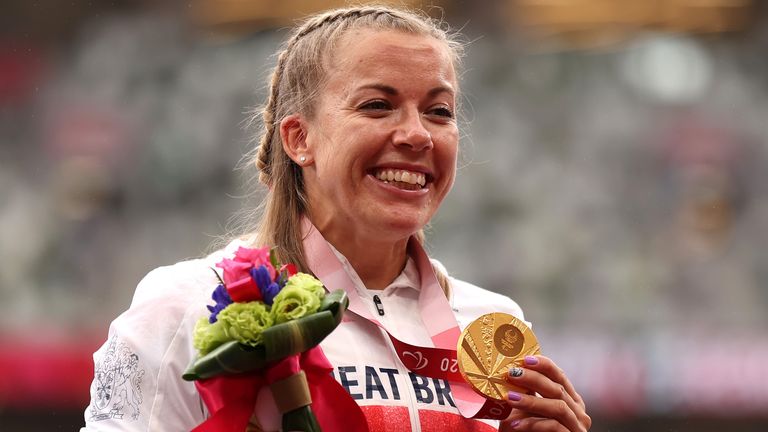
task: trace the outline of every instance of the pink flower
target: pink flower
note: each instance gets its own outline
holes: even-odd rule
[[[223,278],[226,285],[229,285],[245,278],[250,278],[250,270],[253,266],[253,264],[246,262],[240,262],[230,259],[225,258],[220,262],[215,265],[223,270]]]
[[[248,248],[240,247],[235,253],[233,259],[226,258],[215,265],[223,270],[223,277],[226,289],[228,293],[235,302],[259,301],[263,299],[262,293],[256,283],[252,276],[252,270],[262,266],[267,270],[270,281],[274,281],[277,273],[270,261],[270,249],[266,247],[264,248]]]
[[[272,265],[270,258],[270,248],[266,247],[260,248],[248,248],[240,247],[235,254],[234,261],[240,262],[251,263],[253,268],[257,268],[262,265],[265,265],[269,271],[270,277],[273,281],[276,275],[276,271]]]

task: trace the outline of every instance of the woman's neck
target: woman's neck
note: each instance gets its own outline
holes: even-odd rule
[[[392,241],[387,241],[362,235],[349,229],[335,229],[329,224],[325,226],[316,226],[326,240],[334,246],[349,262],[357,274],[368,289],[380,290],[386,287],[401,274],[405,266],[407,258],[407,248],[408,238]]]

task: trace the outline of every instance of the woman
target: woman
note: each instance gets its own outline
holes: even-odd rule
[[[524,370],[516,368],[509,378],[529,394],[509,393],[510,417],[500,423],[461,418],[447,381],[423,377],[407,369],[394,352],[386,332],[413,345],[431,346],[430,325],[435,321],[454,318],[423,314],[418,300],[426,294],[425,275],[434,275],[443,291],[429,302],[445,308],[463,327],[485,312],[507,312],[522,318],[522,310],[509,299],[446,276],[439,264],[417,259],[423,230],[452,186],[455,176],[459,137],[455,113],[458,88],[456,72],[461,47],[431,20],[402,10],[376,6],[334,10],[312,17],[296,29],[280,54],[271,81],[270,97],[263,112],[264,130],[255,160],[262,181],[269,189],[264,213],[256,234],[204,259],[185,262],[152,271],[139,285],[130,309],[113,322],[108,341],[94,356],[97,363],[91,403],[86,412],[86,430],[189,430],[204,420],[206,414],[193,385],[179,378],[195,354],[191,341],[192,327],[202,315],[216,280],[209,267],[242,244],[277,246],[280,262],[292,262],[308,273],[316,270],[317,244],[307,247],[310,236],[328,248],[355,286],[356,295],[382,325],[383,330],[356,313],[348,313],[340,326],[320,345],[334,367],[333,375],[363,410],[370,430],[477,430],[584,431],[591,425],[582,400],[562,371],[545,356],[528,357]],[[261,391],[253,418],[262,430],[277,430],[274,402],[268,390]],[[115,376],[131,364],[130,376],[118,382]]]

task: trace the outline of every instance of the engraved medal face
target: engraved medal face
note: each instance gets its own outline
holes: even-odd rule
[[[474,390],[486,397],[499,400],[506,400],[508,391],[526,391],[510,384],[506,378],[510,368],[522,365],[525,356],[539,354],[540,348],[537,340],[531,329],[523,322],[511,315],[503,313],[491,313],[482,316],[475,320],[463,331],[458,341],[457,352],[458,363],[461,374]]]

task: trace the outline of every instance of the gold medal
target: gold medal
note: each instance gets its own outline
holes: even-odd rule
[[[474,321],[462,332],[457,345],[457,356],[460,373],[473,389],[487,398],[506,400],[508,391],[523,392],[527,391],[510,384],[507,377],[510,368],[523,365],[525,356],[539,354],[540,348],[534,333],[525,323],[511,315],[504,313],[490,313],[480,317]]]

